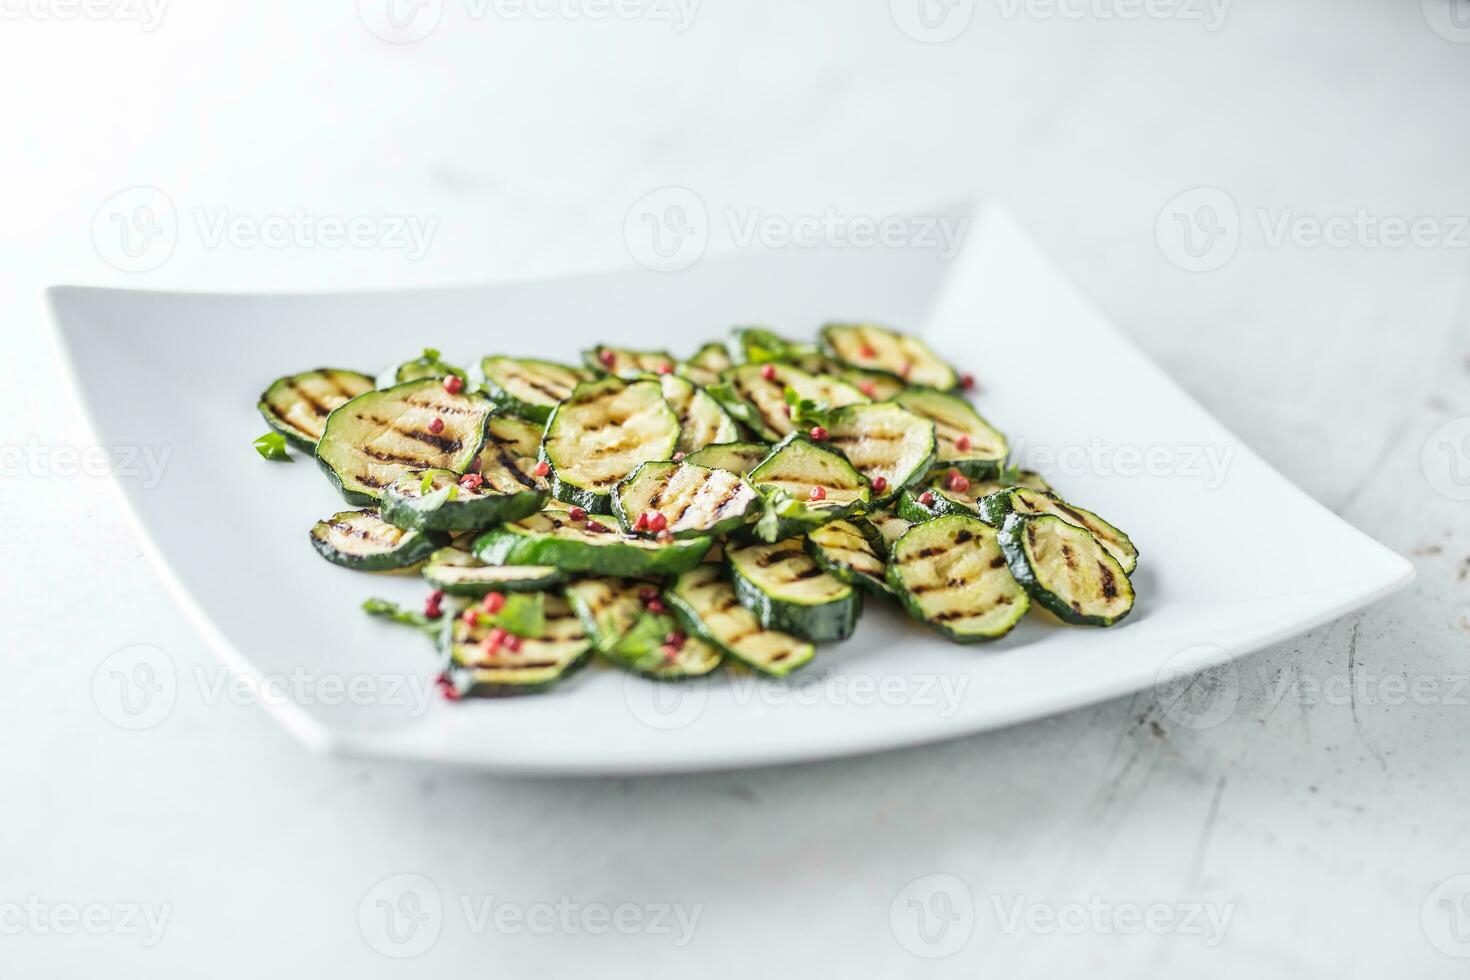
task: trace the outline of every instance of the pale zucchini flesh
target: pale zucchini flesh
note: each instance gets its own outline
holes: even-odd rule
[[[736,596],[740,602],[754,613],[762,626],[815,642],[834,642],[848,638],[855,628],[862,609],[862,596],[851,584],[825,572],[807,552],[799,539],[787,539],[770,544],[754,544],[728,550],[726,555]]]
[[[831,522],[808,533],[803,540],[807,552],[826,572],[843,581],[860,585],[883,595],[890,591],[885,579],[885,563],[878,550],[878,531],[860,519],[854,520],[840,520]]]
[[[960,643],[992,640],[1009,633],[1029,607],[1028,594],[1012,576],[994,528],[976,518],[963,515],[949,515],[911,527],[892,547],[887,574],[888,582],[912,617]]]
[[[712,342],[704,345],[686,361],[679,362],[675,369],[675,373],[702,387],[706,387],[719,383],[723,372],[732,367],[733,363],[724,344],[717,342]]]
[[[477,366],[476,377],[481,389],[500,410],[535,422],[544,423],[557,403],[570,396],[577,384],[591,379],[591,372],[544,360],[491,356],[482,359]]]
[[[712,444],[732,442],[739,439],[740,433],[739,427],[720,404],[702,388],[681,377],[671,374],[664,374],[659,379],[664,398],[677,417],[681,429],[676,450],[689,454]]]
[[[747,480],[764,498],[764,512],[754,531],[760,539],[769,542],[805,532],[830,521],[844,518],[867,509],[872,499],[870,484],[842,454],[827,446],[813,443],[798,435],[792,435],[774,448],[771,454],[750,473]],[[811,495],[814,487],[820,491],[816,499]]]
[[[709,643],[730,657],[761,673],[777,677],[786,676],[811,660],[815,652],[814,645],[781,632],[764,628],[753,613],[740,604],[732,587],[718,566],[706,564],[681,574],[666,595],[667,600],[691,634]]]
[[[1125,574],[1131,574],[1137,563],[1138,552],[1128,535],[1090,511],[1071,505],[1048,491],[1021,487],[1015,487],[984,497],[978,505],[980,516],[995,526],[1000,526],[1010,514],[1031,515],[1052,515],[1090,532],[1117,561]]]
[[[626,479],[617,485],[614,496],[614,513],[625,532],[634,533],[640,515],[661,514],[666,522],[665,529],[675,537],[720,534],[732,531],[742,525],[758,499],[756,491],[740,477],[728,471],[686,462],[678,463],[657,461],[644,463]],[[652,535],[658,533],[649,527],[641,533]]]
[[[549,481],[536,473],[542,430],[542,426],[517,418],[506,416],[494,416],[487,425],[485,442],[472,471],[480,475],[486,487],[498,494],[545,493],[549,491]]]
[[[539,591],[560,583],[565,575],[558,569],[550,566],[486,565],[469,552],[452,546],[435,550],[428,558],[421,571],[424,578],[430,585],[451,595],[481,597],[493,591],[517,592]]]
[[[375,383],[371,377],[357,372],[331,368],[322,368],[278,378],[262,393],[257,407],[271,428],[285,436],[293,444],[305,451],[313,451],[320,438],[331,411],[360,394],[374,389]]]
[[[425,560],[437,547],[440,539],[419,531],[399,528],[383,520],[376,509],[340,512],[315,524],[310,533],[311,543],[321,556],[332,563],[362,571],[387,571],[411,567]]]
[[[627,383],[613,378],[579,385],[568,399],[560,403],[552,413],[541,446],[541,457],[551,465],[553,494],[560,500],[583,507],[591,513],[610,513],[612,488],[645,461],[669,459],[676,450],[679,433],[679,420],[664,400],[658,381],[646,380]]]
[[[821,330],[824,346],[833,357],[857,369],[881,372],[901,378],[908,384],[929,387],[943,391],[955,388],[958,382],[955,372],[920,339],[872,324],[829,324]]]
[[[460,484],[461,475],[449,470],[431,469],[406,473],[391,484],[381,496],[380,510],[384,519],[400,527],[436,531],[461,531],[482,529],[506,521],[516,520],[540,510],[546,498],[546,492],[518,487],[519,492],[500,493],[486,481],[474,486]]]
[[[645,580],[595,577],[583,579],[566,587],[566,596],[601,656],[619,667],[659,680],[675,680],[707,674],[719,666],[723,658],[719,650],[696,638],[685,636],[673,615],[649,613],[643,597],[651,587]],[[681,641],[677,647],[667,647],[664,642],[671,634],[679,634]]]
[[[1005,436],[988,423],[963,397],[926,389],[909,389],[896,396],[895,400],[906,409],[931,421],[934,426],[937,443],[936,468],[955,468],[969,477],[992,478],[998,475],[1009,453],[1009,446]]]
[[[745,476],[771,454],[772,447],[766,444],[737,441],[710,445],[690,454],[686,457],[685,462],[726,470],[741,476]]]
[[[676,361],[665,351],[638,350],[600,345],[583,353],[583,361],[590,370],[628,380],[645,375],[672,372]]]
[[[827,429],[829,443],[844,455],[872,485],[882,478],[884,490],[872,494],[876,506],[897,498],[905,488],[923,479],[935,459],[936,441],[933,423],[893,402],[884,402],[849,406],[833,413]]]
[[[1134,592],[1126,573],[1107,549],[1087,530],[1052,514],[1032,515],[1011,514],[999,532],[999,541],[1014,577],[1039,604],[1064,621],[1076,625],[1111,626],[1126,616],[1134,606]]]
[[[762,438],[776,441],[796,430],[790,408],[785,399],[785,390],[790,387],[800,399],[824,403],[832,409],[869,400],[858,390],[837,378],[813,375],[786,364],[770,363],[765,365],[747,364],[726,372],[725,383],[711,391],[718,396],[723,393],[726,406],[737,419],[747,424]]]
[[[448,622],[442,636],[448,659],[445,678],[460,697],[498,697],[542,692],[585,662],[592,648],[591,641],[564,597],[546,593],[544,601],[545,626],[540,636],[521,638],[518,651],[504,642],[492,652],[483,645],[493,627],[480,623],[467,623],[457,615]]]

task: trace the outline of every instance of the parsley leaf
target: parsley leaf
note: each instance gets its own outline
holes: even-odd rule
[[[254,440],[253,445],[256,450],[263,459],[273,461],[292,462],[291,458],[287,451],[287,445],[285,437],[280,433],[273,430]]]
[[[413,627],[430,634],[438,634],[442,620],[432,620],[421,612],[409,610],[389,600],[370,596],[362,605],[362,609],[370,615],[388,619],[393,622]]]

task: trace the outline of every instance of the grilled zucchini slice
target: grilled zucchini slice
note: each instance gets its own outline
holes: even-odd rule
[[[876,538],[868,536],[878,554],[886,560],[893,544],[911,527],[913,523],[885,509],[874,509],[865,514],[854,518],[855,521],[873,529],[877,534]]]
[[[466,623],[459,615],[450,619],[441,635],[441,644],[448,660],[444,676],[447,683],[460,697],[496,697],[540,693],[585,663],[592,649],[592,642],[565,599],[555,594],[546,594],[544,602],[545,625],[540,636],[522,638],[516,651],[503,642],[494,652],[488,652],[483,644],[493,628],[479,623]]]
[[[829,324],[822,329],[821,334],[825,348],[832,357],[857,369],[884,373],[902,378],[906,383],[946,391],[956,387],[958,379],[953,369],[941,359],[920,339],[878,326],[866,324]]]
[[[549,492],[549,482],[537,474],[538,456],[542,433],[541,425],[510,416],[494,416],[487,424],[486,439],[472,471],[480,474],[485,487],[496,493],[507,495],[540,493],[545,500]]]
[[[683,538],[664,543],[632,535],[623,535],[592,517],[579,521],[573,520],[567,510],[549,509],[484,533],[475,540],[473,547],[476,557],[490,565],[543,565],[556,567],[564,571],[628,577],[674,575],[691,568],[702,560],[712,544],[710,537]]]
[[[867,509],[872,501],[869,483],[842,454],[827,446],[813,443],[794,433],[775,447],[769,456],[748,475],[748,482],[765,497],[765,513],[755,529],[759,539],[769,542],[807,532],[830,521],[845,518]],[[820,498],[812,499],[813,488],[820,489]]]
[[[487,398],[475,392],[448,393],[437,379],[420,379],[389,388],[366,392],[340,405],[329,415],[315,452],[316,459],[349,504],[366,505],[375,503],[385,488],[406,472],[443,468],[461,474],[474,462],[486,438],[486,425],[492,408]],[[430,431],[435,418],[443,423],[439,432]]]
[[[411,471],[398,478],[383,493],[380,504],[381,516],[390,523],[403,528],[440,531],[479,530],[502,522],[516,520],[540,511],[548,494],[534,489],[508,494],[499,493],[486,482],[473,489],[459,484],[460,475],[448,470],[430,469],[421,472]]]
[[[923,479],[933,462],[936,451],[934,423],[892,402],[851,405],[832,413],[828,430],[830,444],[844,454],[871,485],[881,478],[885,482],[883,492],[873,492],[873,503],[880,506],[898,498],[903,489]]]
[[[855,629],[862,607],[862,594],[850,584],[825,572],[805,550],[801,539],[786,539],[772,544],[754,544],[727,550],[726,559],[737,600],[755,614],[762,626],[816,642],[833,642],[847,639]]]
[[[1118,562],[1125,574],[1131,574],[1137,563],[1138,554],[1128,535],[1090,511],[1070,505],[1049,491],[1016,487],[986,496],[978,502],[979,516],[993,526],[1001,526],[1011,513],[1026,515],[1049,514],[1089,531]]]
[[[600,345],[583,352],[583,361],[591,371],[616,377],[626,380],[631,380],[646,375],[672,372],[676,360],[665,351],[644,351]]]
[[[880,555],[881,537],[875,527],[860,519],[851,521],[843,520],[834,521],[812,531],[802,540],[806,550],[820,568],[835,578],[847,583],[856,584],[880,594],[891,594],[885,579],[885,563]]]
[[[552,493],[557,499],[599,514],[610,513],[612,488],[645,461],[669,459],[677,449],[680,422],[664,400],[659,382],[647,380],[628,383],[612,378],[578,385],[570,397],[557,406],[549,419],[541,446],[541,457],[552,469]]]
[[[657,614],[647,611],[643,595],[653,587],[636,579],[587,578],[566,587],[566,597],[593,641],[595,648],[604,659],[629,671],[660,680],[675,680],[708,674],[721,664],[722,652],[698,638],[684,636],[675,618],[669,614]],[[670,634],[678,634],[681,640],[677,647],[667,646]]]
[[[557,403],[569,397],[576,385],[593,378],[592,372],[544,360],[515,358],[504,356],[490,356],[482,359],[474,368],[474,380],[500,411],[542,424],[546,422]]]
[[[708,446],[690,454],[685,458],[685,462],[728,471],[744,477],[771,453],[772,447],[766,444],[745,442],[727,442]]]
[[[441,379],[451,374],[467,380],[467,374],[463,369],[450,365],[443,361],[439,351],[431,348],[425,348],[420,357],[391,365],[380,373],[376,380],[376,388],[386,389],[411,381],[427,379]]]
[[[532,566],[516,565],[492,566],[484,564],[468,552],[454,547],[444,547],[431,553],[422,570],[423,577],[433,587],[451,595],[479,597],[493,591],[513,592],[540,591],[560,583],[565,576],[559,569],[549,566]]]
[[[310,533],[312,545],[323,558],[337,565],[363,571],[384,571],[408,568],[425,560],[439,545],[442,539],[419,531],[402,529],[383,520],[376,509],[340,512],[315,524]]]
[[[1135,600],[1132,585],[1119,562],[1091,532],[1054,514],[1011,514],[998,533],[999,543],[1014,577],[1037,603],[1067,623],[1104,627],[1114,625],[1131,611]]]
[[[991,479],[997,477],[1009,453],[1006,437],[983,419],[966,400],[960,397],[930,389],[911,388],[895,396],[895,400],[906,409],[933,422],[938,445],[936,467],[956,469],[967,476],[978,479]]]
[[[640,515],[662,514],[668,530],[676,538],[727,533],[741,527],[758,499],[756,491],[740,477],[728,471],[691,464],[686,461],[681,463],[656,461],[644,463],[614,489],[613,512],[625,532],[637,533],[635,525]],[[654,529],[644,529],[642,533],[655,534]]]
[[[814,645],[778,631],[763,628],[754,613],[739,603],[733,588],[717,565],[705,564],[681,574],[665,596],[688,632],[756,671],[773,677],[784,677],[811,660],[815,652]]]
[[[1029,607],[1027,592],[1012,578],[994,528],[976,518],[964,515],[947,515],[912,527],[892,546],[886,579],[911,616],[960,644],[992,640],[1009,633]]]
[[[734,365],[724,344],[717,342],[704,344],[690,359],[677,363],[675,370],[676,374],[702,387],[706,387],[719,383],[723,372]]]
[[[799,398],[825,404],[832,408],[865,402],[867,398],[857,389],[836,378],[813,375],[784,363],[745,364],[727,372],[723,383],[708,390],[721,403],[733,418],[751,428],[761,438],[776,442],[796,429],[784,391],[790,387]]]
[[[658,376],[665,401],[677,416],[680,429],[677,451],[691,453],[712,444],[736,441],[740,435],[739,427],[719,403],[704,390],[685,379],[671,374]]]
[[[762,327],[739,327],[733,329],[729,349],[734,361],[739,364],[758,364],[770,362],[794,363],[804,359],[812,359],[820,356],[816,344],[798,343],[786,340],[770,330]]]
[[[980,514],[979,502],[987,496],[1015,486],[1043,490],[1050,489],[1044,479],[1034,472],[1025,470],[1012,470],[1002,474],[1000,479],[980,480],[966,478],[964,489],[957,489],[947,472],[924,485],[907,488],[897,504],[898,515],[911,523],[919,523],[945,514],[956,513],[985,517]],[[997,527],[1000,521],[986,521]]]
[[[320,368],[276,379],[261,395],[257,407],[269,426],[298,448],[309,453],[314,450],[321,435],[330,412],[351,399],[374,388],[374,379],[358,372],[332,368]]]

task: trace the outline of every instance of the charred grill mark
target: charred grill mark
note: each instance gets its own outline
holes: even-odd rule
[[[727,484],[721,496],[714,506],[714,517],[717,519],[722,518],[726,509],[733,501],[738,494],[740,487],[738,483],[732,482]]]
[[[974,534],[967,529],[961,528],[956,534],[954,540],[957,545],[969,542],[974,538]]]
[[[650,497],[648,509],[653,510],[658,510],[663,499],[663,495],[668,491],[671,481],[669,477],[664,477],[655,487]]]
[[[507,383],[518,382],[532,389],[545,396],[552,401],[561,401],[570,395],[570,389],[557,384],[556,388],[552,386],[555,382],[545,381],[529,373],[511,372],[507,378]]]
[[[380,489],[385,486],[384,482],[379,480],[370,474],[361,474],[355,477],[355,482],[364,486]]]
[[[995,568],[1000,568],[1005,566],[1006,560],[1003,555],[999,555],[991,559],[988,567]]]
[[[1116,598],[1118,594],[1117,583],[1114,575],[1111,569],[1102,561],[1098,561],[1097,564],[1102,577],[1102,591],[1105,598],[1110,600]]]
[[[467,407],[459,404],[442,402],[436,400],[420,401],[410,398],[405,400],[405,404],[418,408],[425,409],[439,416],[454,415],[475,415],[480,413],[479,409]]]
[[[297,396],[300,400],[308,404],[317,417],[323,417],[329,414],[332,407],[320,400],[307,390],[294,382],[289,382],[288,386],[291,392]]]
[[[813,563],[800,569],[793,574],[792,581],[797,581],[813,578],[823,574],[822,570]]]
[[[1076,558],[1069,544],[1062,543],[1062,551],[1066,565],[1069,569],[1076,570],[1077,567]]]
[[[359,454],[379,462],[400,464],[416,468],[423,466],[424,462],[416,458],[403,456],[397,454],[365,447],[358,447],[357,451]],[[367,482],[363,478],[360,482]],[[375,484],[381,487],[382,483]]]
[[[442,434],[438,435],[414,429],[406,429],[399,426],[396,421],[386,420],[373,415],[358,413],[355,418],[382,427],[403,436],[432,446],[444,453],[453,453],[462,448],[463,444],[458,438]],[[403,461],[402,456],[395,460],[378,456],[385,461]],[[369,450],[363,449],[365,453],[372,454]]]
[[[494,450],[497,464],[503,469],[518,483],[523,487],[531,490],[538,489],[537,482],[522,471],[515,461],[505,450],[505,443],[497,440]]]

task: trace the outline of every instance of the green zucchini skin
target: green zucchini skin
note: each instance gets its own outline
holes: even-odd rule
[[[452,374],[468,381],[467,373],[462,369],[444,362],[438,355],[437,351],[426,350],[420,357],[390,365],[377,376],[375,383],[378,389],[386,389],[412,381],[441,379]]]
[[[872,492],[872,505],[881,507],[898,498],[904,489],[924,479],[936,459],[937,445],[933,421],[908,410],[896,402],[881,402],[847,406],[832,413],[827,433],[831,446],[845,455],[871,485],[880,477],[887,482],[883,493]],[[873,439],[871,433],[887,436],[896,430],[903,432],[903,439],[896,443],[888,438]],[[889,449],[895,445],[899,448],[895,456]]]
[[[615,487],[612,497],[613,514],[625,533],[635,534],[634,526],[640,513],[662,513],[667,520],[667,528],[674,538],[721,535],[734,531],[746,523],[747,516],[758,502],[758,493],[741,478],[732,476],[730,472],[689,463],[687,459],[682,462],[649,461],[644,463]],[[698,501],[705,487],[714,486],[721,496],[713,512],[707,513],[709,501]],[[655,532],[641,532],[652,537]]]
[[[571,396],[557,405],[548,420],[540,448],[540,458],[549,464],[553,498],[582,508],[593,514],[611,514],[613,487],[645,461],[670,459],[675,452],[680,432],[677,415],[665,402],[659,382],[650,379],[626,382],[614,377],[578,385]],[[596,474],[582,471],[592,465],[584,439],[605,440],[602,431],[608,429],[639,437],[621,453],[603,453]],[[606,420],[598,422],[595,432],[587,433],[577,413],[621,401],[627,414],[616,424]]]
[[[833,323],[822,327],[821,336],[824,350],[832,358],[856,369],[887,374],[900,378],[908,384],[929,387],[941,391],[950,391],[958,386],[958,375],[920,339],[872,324],[847,324]]]
[[[911,616],[957,644],[988,642],[1005,635],[1022,619],[1030,604],[1027,591],[1012,578],[995,530],[976,518],[964,515],[948,515],[910,527],[891,547],[886,576],[889,586]]]
[[[468,624],[459,616],[448,616],[439,636],[441,652],[447,661],[442,678],[459,697],[495,698],[543,693],[586,663],[594,647],[565,599],[561,595],[547,594],[545,601],[545,628],[540,638],[523,638],[519,652],[504,647],[488,657],[479,645],[489,632],[489,627]]]
[[[1124,619],[1133,609],[1134,593],[1128,577],[1112,554],[1087,530],[1053,514],[1027,515],[1012,513],[996,534],[1012,575],[1036,603],[1067,623],[1086,626],[1109,627]],[[1066,561],[1075,573],[1080,567],[1096,575],[1098,594],[1076,594],[1061,577],[1050,574],[1039,544],[1045,537],[1050,537],[1067,548]]]
[[[860,586],[875,594],[888,596],[892,594],[886,580],[884,553],[886,549],[879,531],[861,517],[850,521],[833,521],[811,532],[802,539],[805,549],[819,567],[838,580]]]
[[[472,465],[484,443],[492,406],[482,394],[469,392],[449,394],[436,378],[411,381],[390,388],[368,391],[332,410],[313,454],[320,467],[349,505],[375,506],[384,488],[405,472],[436,467],[462,473]],[[384,471],[382,479],[363,471],[362,454],[364,447],[390,459],[377,462]],[[363,442],[363,432],[373,431],[373,419],[381,418],[392,425]],[[447,424],[440,434],[429,433],[424,426],[436,415]],[[407,430],[393,427],[402,422],[408,425]],[[402,438],[390,439],[389,432]]]
[[[566,596],[602,659],[622,669],[659,681],[676,681],[707,674],[717,668],[723,659],[720,651],[696,638],[688,637],[670,660],[663,651],[663,640],[681,628],[673,615],[648,612],[641,597],[643,590],[650,588],[647,582],[634,579],[585,578],[566,587]]]
[[[719,383],[722,372],[732,367],[733,363],[725,344],[718,342],[710,342],[703,345],[688,360],[679,362],[675,369],[675,373],[701,387],[707,387]]]
[[[374,379],[359,372],[333,368],[318,368],[277,379],[260,394],[257,409],[271,429],[283,435],[291,445],[306,453],[313,453],[330,412],[338,406],[375,387]]]
[[[515,521],[540,511],[548,497],[545,492],[533,491],[511,494],[467,490],[458,485],[459,474],[444,469],[406,473],[388,487],[381,497],[381,516],[390,523],[403,528],[436,531],[480,530],[504,522]],[[434,481],[431,493],[451,485],[456,486],[455,497],[435,507],[426,507],[420,490],[424,474],[431,474]]]
[[[862,594],[847,583],[824,572],[804,549],[801,541],[788,539],[769,545],[760,544],[727,550],[725,560],[737,600],[754,614],[762,626],[815,642],[836,642],[848,638],[855,629],[862,610]],[[803,590],[816,591],[813,598],[802,598]]]
[[[586,530],[587,522],[574,522],[566,511],[546,510],[486,532],[475,540],[473,548],[475,556],[489,565],[538,565],[555,567],[567,572],[588,572],[601,575],[627,577],[676,575],[699,564],[714,543],[710,536],[678,539],[663,544],[620,533],[610,528],[603,533]]]
[[[583,362],[589,370],[600,376],[605,375],[630,380],[646,375],[654,375],[673,371],[676,360],[665,350],[637,350],[600,345],[582,352]]]
[[[576,385],[593,377],[592,372],[546,360],[500,356],[489,356],[481,359],[472,369],[472,379],[499,411],[544,425],[558,402],[570,396]]]
[[[684,462],[700,465],[716,469],[723,469],[744,477],[771,454],[772,448],[769,444],[736,441],[710,445],[687,455]]]
[[[763,628],[752,612],[741,605],[719,565],[705,564],[682,574],[665,593],[665,600],[689,633],[718,649],[726,656],[762,674],[776,678],[784,677],[808,663],[815,655],[815,645],[784,633]]]
[[[340,512],[316,524],[310,533],[311,542],[316,551],[328,561],[340,566],[362,571],[387,571],[408,568],[425,561],[444,542],[440,536],[398,528],[383,520],[375,509]]]
[[[437,549],[429,556],[421,572],[425,580],[432,586],[450,595],[474,597],[481,597],[492,591],[505,592],[534,592],[543,591],[561,583],[566,575],[559,569],[547,566],[489,566],[481,562],[468,552],[451,547]]]
[[[1022,487],[1013,487],[990,494],[978,501],[977,507],[980,518],[993,526],[1001,527],[1010,515],[1052,514],[1071,524],[1089,531],[1120,565],[1125,574],[1131,575],[1137,563],[1138,551],[1127,534],[1092,512],[1069,504],[1049,491]]]
[[[1047,484],[1039,475],[1030,471],[1020,470],[1001,474],[1002,479],[970,479],[970,485],[963,491],[950,490],[948,470],[925,485],[908,488],[900,498],[897,510],[900,517],[912,523],[921,523],[939,516],[958,514],[978,516],[997,528],[1003,519],[990,520],[979,506],[989,496],[1014,487],[1020,487],[1047,490]],[[926,504],[920,499],[925,491],[931,492],[934,498],[932,504]]]

